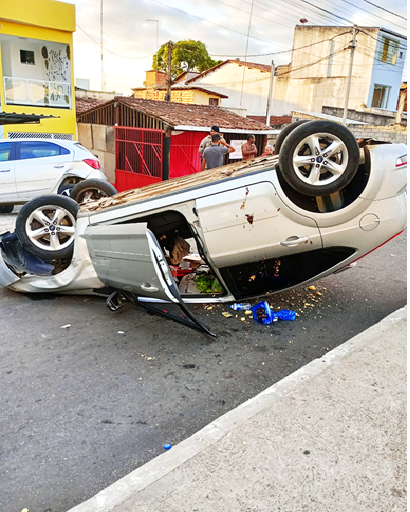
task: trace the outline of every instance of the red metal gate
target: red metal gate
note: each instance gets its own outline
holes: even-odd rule
[[[162,130],[141,128],[115,127],[115,157],[116,163],[115,167],[116,179],[115,186],[119,192],[141,187],[162,181],[163,157],[163,134]]]
[[[200,132],[186,131],[180,134],[171,136],[169,175],[169,179],[195,173],[201,170],[200,156],[198,150],[201,141],[209,133],[205,132]]]

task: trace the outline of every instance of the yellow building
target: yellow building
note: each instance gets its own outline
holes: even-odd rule
[[[184,72],[174,80],[171,89],[171,102],[190,104],[198,104],[219,106],[222,98],[226,99],[228,96],[197,85],[186,85],[184,81],[191,76],[197,76],[199,73]],[[167,81],[167,74],[160,71],[150,70],[146,72],[145,87],[133,88],[133,97],[139,99],[153,100],[160,101],[164,101],[167,94],[166,79]]]
[[[52,119],[42,119],[39,124],[21,124],[0,126],[0,138],[15,138],[21,136],[48,137],[72,140],[76,138],[75,94],[73,63],[73,34],[76,26],[74,5],[53,0],[8,0],[0,2],[0,109],[4,112],[14,112],[18,114],[36,114],[59,117]]]

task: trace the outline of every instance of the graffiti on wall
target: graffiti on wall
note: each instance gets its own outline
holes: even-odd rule
[[[64,49],[48,48],[47,46],[43,46],[41,50],[41,54],[43,58],[45,74],[50,82],[65,82],[69,85],[71,82],[71,66],[70,61],[71,57],[70,52],[70,47],[68,44]],[[50,89],[50,102],[55,103],[59,103],[61,102],[69,104],[69,86],[68,87],[61,84],[54,84]]]

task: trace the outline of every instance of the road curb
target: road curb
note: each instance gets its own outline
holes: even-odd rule
[[[88,500],[72,508],[69,512],[105,512],[119,510],[129,499],[164,477],[227,435],[235,428],[273,404],[278,399],[292,392],[316,376],[328,370],[330,365],[337,365],[349,354],[354,351],[359,351],[363,349],[376,338],[407,318],[407,305],[389,315],[377,324],[371,327],[293,373],[231,411],[216,419],[198,432],[175,446],[168,452],[164,453],[117,481]]]

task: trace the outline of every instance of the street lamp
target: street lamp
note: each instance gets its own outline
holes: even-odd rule
[[[159,20],[149,19],[145,20],[148,21],[155,22],[156,24],[156,64],[155,69],[156,73],[155,78],[156,85],[157,85],[158,75],[158,60],[159,40]]]

